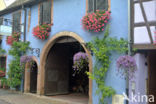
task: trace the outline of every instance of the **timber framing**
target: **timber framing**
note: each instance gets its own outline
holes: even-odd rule
[[[135,48],[139,49],[140,50],[147,50],[156,49],[156,45],[153,44],[153,40],[151,31],[150,26],[156,26],[156,21],[148,21],[147,16],[145,12],[145,10],[143,4],[144,2],[148,2],[153,1],[155,0],[141,0],[133,1],[135,0],[130,0],[131,10],[130,12],[131,16],[130,22],[131,20],[130,24],[131,28],[130,31],[132,42],[132,47]],[[149,45],[148,43],[146,44],[135,44],[134,41],[134,34],[135,36],[134,32],[134,28],[137,27],[146,27],[150,41]],[[135,9],[134,5],[136,4],[140,4],[139,5],[141,9],[141,12],[143,16],[144,22],[135,23],[134,19],[135,15]]]

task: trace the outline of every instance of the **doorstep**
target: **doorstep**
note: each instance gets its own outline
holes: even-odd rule
[[[39,98],[45,99],[50,101],[54,104],[83,104],[81,103],[73,102],[68,100],[56,98],[49,97],[41,95],[29,93],[23,93],[26,95],[33,96]]]

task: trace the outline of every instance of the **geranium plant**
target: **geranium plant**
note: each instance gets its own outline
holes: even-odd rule
[[[52,24],[47,24],[45,23],[41,25],[37,25],[37,26],[33,28],[33,36],[37,37],[39,39],[44,40],[48,38],[50,34]]]
[[[104,26],[105,28],[106,23],[108,23],[108,21],[110,18],[110,12],[108,11],[102,10],[98,10],[94,13],[89,13],[83,17],[82,22],[84,30],[85,29],[89,31],[98,32],[104,31]]]
[[[0,68],[0,77],[5,77],[5,68]]]
[[[119,72],[122,78],[126,78],[128,74],[129,77],[127,78],[132,79],[134,76],[134,74],[137,68],[135,59],[131,56],[127,55],[119,57],[116,64],[117,64],[118,74]]]
[[[8,45],[12,45],[12,44],[15,40],[16,42],[19,41],[20,35],[22,33],[18,32],[13,32],[12,36],[8,36],[6,41]]]
[[[88,55],[86,53],[82,52],[79,52],[75,54],[73,58],[73,64],[74,62],[73,67],[73,68],[75,72],[73,75],[75,75],[75,74],[80,72],[81,71],[85,68],[88,68]]]

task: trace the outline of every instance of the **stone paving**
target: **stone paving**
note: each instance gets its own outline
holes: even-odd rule
[[[7,90],[0,89],[0,104],[79,104],[81,103],[76,103],[69,101],[59,99],[48,97],[42,96],[31,94],[23,94],[18,92]]]

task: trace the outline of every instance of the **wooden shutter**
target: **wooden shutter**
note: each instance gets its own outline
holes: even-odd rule
[[[43,3],[43,22],[46,23],[51,23],[51,0],[48,1]]]
[[[93,12],[93,0],[88,0],[88,10],[89,14],[91,12]]]
[[[44,2],[41,4],[40,5],[40,24],[47,23],[51,23],[51,7],[52,5],[51,0],[47,0],[49,1]]]
[[[20,24],[21,16],[21,12],[16,12],[18,13],[14,13],[13,16],[13,32],[20,32]]]
[[[43,22],[43,4],[41,2],[40,7],[40,18],[39,23],[42,24]]]
[[[0,68],[6,68],[6,57],[0,57]]]
[[[105,10],[103,9],[108,10],[108,0],[96,0],[96,9],[99,10]]]
[[[4,24],[3,23],[3,19],[4,18],[0,17],[0,25]]]

